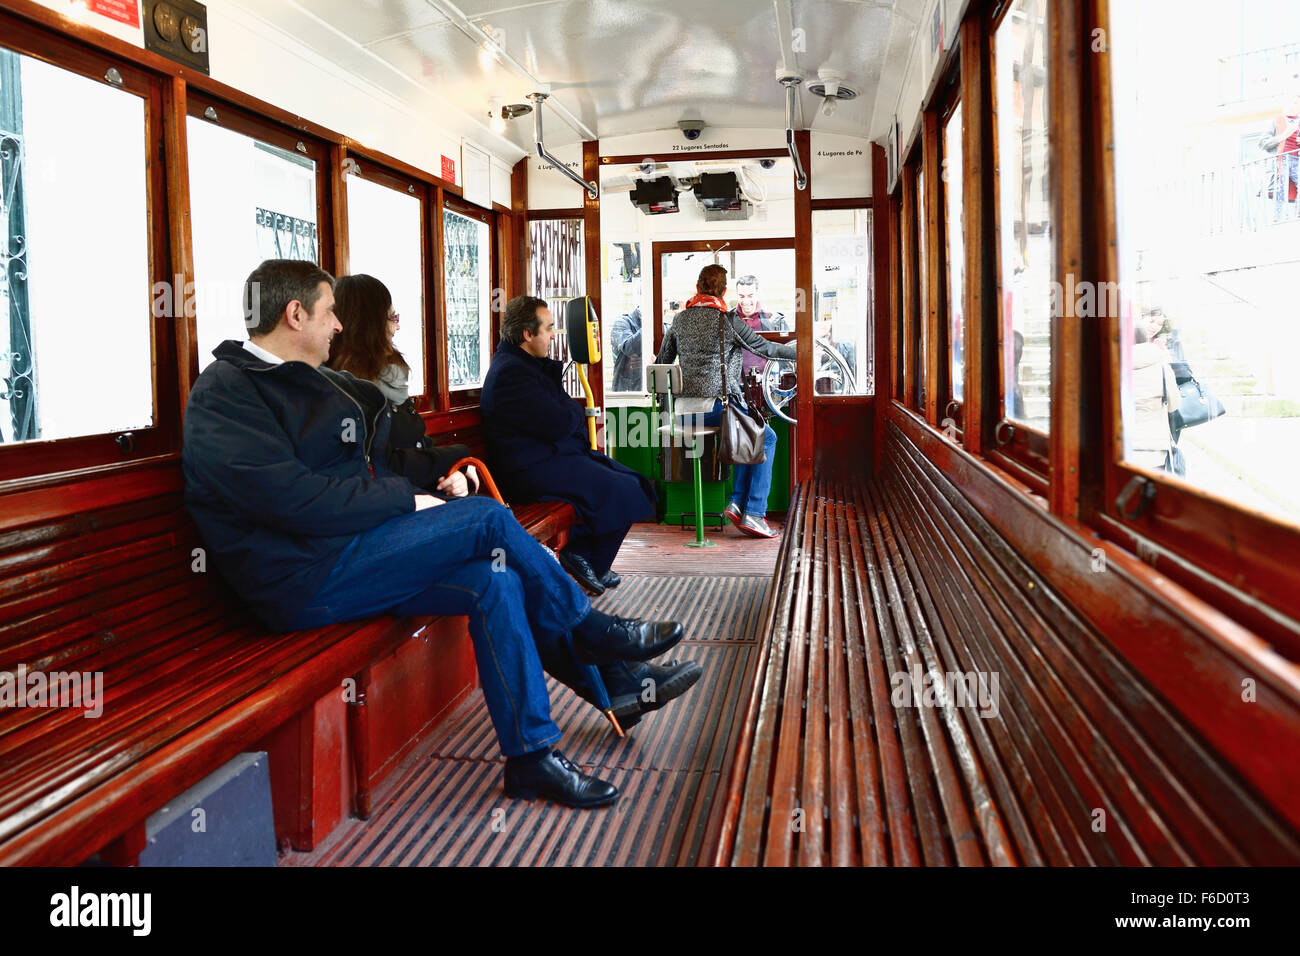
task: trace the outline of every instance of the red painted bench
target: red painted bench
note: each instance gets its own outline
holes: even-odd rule
[[[0,672],[103,672],[103,716],[90,720],[76,708],[0,708],[0,864],[73,865],[100,851],[109,862],[132,863],[144,844],[144,822],[149,814],[244,750],[253,749],[355,679],[357,692],[348,712],[349,745],[357,812],[366,816],[374,769],[369,748],[367,692],[370,664],[445,624],[464,632],[464,619],[384,617],[288,634],[269,634],[241,605],[212,569],[196,571],[197,534],[182,505],[182,478],[174,460],[156,467],[59,486],[12,492],[0,500]],[[570,506],[545,502],[515,510],[522,524],[541,541],[561,548],[574,517]],[[309,757],[288,772],[309,779],[314,767]]]

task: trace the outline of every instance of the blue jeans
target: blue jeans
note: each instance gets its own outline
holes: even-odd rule
[[[771,485],[774,454],[778,440],[775,432],[770,425],[765,425],[764,440],[765,457],[762,463],[755,465],[733,465],[733,489],[729,503],[736,505],[744,514],[765,517]],[[712,427],[721,423],[721,401],[716,399],[713,408],[708,412],[700,414],[689,414],[680,416],[683,421],[690,425]]]
[[[502,752],[509,758],[556,744],[561,733],[552,719],[542,660],[561,658],[568,653],[568,636],[573,626],[590,612],[590,602],[547,550],[525,531],[508,509],[489,498],[474,496],[397,517],[351,539],[324,584],[290,626],[299,630],[388,612],[400,615],[468,615],[480,681]]]
[[[1291,183],[1300,184],[1300,156],[1295,153],[1284,153],[1278,158],[1279,172],[1274,190],[1274,222],[1281,221],[1284,217],[1284,208],[1286,212],[1286,219],[1294,218],[1295,202],[1288,199]]]

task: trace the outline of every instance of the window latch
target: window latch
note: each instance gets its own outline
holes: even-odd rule
[[[1128,520],[1133,520],[1140,517],[1148,511],[1157,491],[1157,484],[1146,476],[1134,475],[1124,487],[1116,498],[1115,507],[1122,517]],[[1129,501],[1141,490],[1135,507],[1130,513],[1128,509]]]

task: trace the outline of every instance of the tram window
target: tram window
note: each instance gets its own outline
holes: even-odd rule
[[[535,220],[529,223],[528,292],[545,300],[557,322],[556,331],[550,346],[550,357],[567,363],[570,355],[567,330],[562,320],[568,302],[584,293],[586,283],[582,218]],[[564,384],[569,394],[580,397],[585,395],[576,371],[571,368],[565,375]]]
[[[7,50],[0,50],[0,218],[4,231],[5,268],[0,270],[0,307],[7,319],[0,326],[0,442],[47,441],[148,427],[154,423],[151,305],[170,310],[170,299],[151,294],[145,102],[140,96]]]
[[[918,308],[914,324],[914,348],[912,354],[916,387],[916,393],[912,398],[916,409],[923,410],[925,406],[927,358],[927,334],[929,301],[927,275],[927,243],[925,182],[923,165],[917,164],[915,171],[915,185],[917,232],[916,254],[918,285]]]
[[[1125,461],[1132,465],[1167,474],[1260,512],[1300,524],[1296,477],[1300,462],[1300,377],[1293,369],[1300,351],[1296,298],[1300,283],[1300,198],[1296,195],[1300,158],[1300,9],[1290,0],[1241,0],[1192,3],[1155,0],[1142,4],[1115,2],[1109,6],[1118,288],[1094,296],[1102,317],[1118,318]]]
[[[393,308],[400,318],[393,342],[410,366],[408,389],[411,396],[425,394],[425,323],[422,230],[422,202],[418,197],[366,179],[360,174],[347,176],[348,234],[349,271],[353,274],[369,274],[386,284],[393,297]]]
[[[871,212],[868,208],[835,210],[814,210],[812,214],[813,239],[814,337],[828,343],[839,355],[842,365],[820,347],[814,354],[815,372],[814,394],[867,395],[874,393],[872,287],[870,261]]]
[[[722,263],[729,268],[727,302],[743,316],[752,320],[752,315],[759,315],[760,331],[794,332],[797,309],[797,299],[794,256],[790,249],[747,249],[741,248],[722,255]]]
[[[265,258],[285,258],[320,262],[317,204],[316,164],[313,159],[219,126],[200,117],[190,116],[187,126],[195,281],[194,296],[200,370],[213,360],[212,352],[223,340],[248,338],[243,301],[243,286],[250,272]]]
[[[943,134],[944,163],[942,176],[945,206],[946,270],[951,373],[951,388],[953,401],[964,401],[963,381],[964,369],[964,228],[962,144],[962,110],[959,102],[947,120]]]
[[[602,303],[606,316],[602,323],[605,335],[604,360],[605,392],[642,394],[644,390],[644,354],[652,325],[642,313],[642,292],[641,243],[628,241],[605,244],[602,259]]]
[[[491,354],[491,314],[489,309],[491,278],[491,257],[490,228],[485,222],[445,208],[444,213],[444,258],[447,334],[448,383],[451,390],[464,390],[481,386]]]
[[[660,261],[661,312],[664,332],[669,329],[676,314],[695,293],[700,269],[715,261],[727,269],[727,289],[725,300],[730,309],[739,313],[759,332],[794,332],[797,298],[795,253],[792,245],[784,248],[721,248],[717,255],[706,250],[661,253]],[[765,360],[747,353],[746,367],[761,367]],[[744,239],[727,245],[740,245]]]
[[[1002,311],[1002,380],[1004,417],[1046,432],[1050,421],[1050,333],[1052,309],[1053,263],[1050,183],[1048,163],[1046,3],[1042,0],[1014,0],[994,34],[994,89],[996,100],[996,146],[998,158],[1000,299]]]
[[[904,305],[904,281],[903,258],[905,253],[902,213],[903,205],[901,188],[889,206],[892,217],[891,264],[894,273],[892,284],[893,290],[892,314],[897,317],[891,328],[891,342],[893,363],[893,397],[900,402],[905,401],[904,370],[904,359],[905,347],[902,340],[902,320]]]

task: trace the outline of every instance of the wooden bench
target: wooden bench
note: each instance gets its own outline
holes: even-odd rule
[[[132,863],[144,845],[144,820],[169,800],[341,687],[348,677],[357,680],[356,702],[347,713],[357,812],[366,815],[373,769],[366,745],[368,665],[441,619],[384,617],[288,634],[273,634],[257,623],[212,570],[197,571],[198,536],[183,507],[180,468],[173,462],[126,476],[84,481],[67,487],[19,492],[5,496],[0,526],[0,672],[102,672],[103,715],[89,720],[79,708],[0,709],[0,864],[75,865],[100,850],[110,862]],[[551,547],[562,547],[574,514],[567,504],[544,503],[515,510],[522,524]]]
[[[818,481],[796,488],[764,621],[768,633],[733,774],[716,862],[721,865],[1295,864],[1300,861],[1300,791],[1295,756],[1300,750],[1300,676],[1262,649],[1255,656],[1211,653],[1193,628],[1172,639],[1155,627],[1158,595],[1148,595],[1151,620],[1109,621],[1107,634],[1077,610],[895,426],[890,426],[886,471],[880,480],[849,487]],[[1151,685],[1170,675],[1138,671],[1133,641],[1151,623],[1147,639],[1165,641],[1165,668],[1206,687],[1200,707],[1179,711]],[[1078,584],[1101,589],[1107,607],[1126,608],[1137,602],[1132,576],[1116,562]],[[1235,745],[1214,747],[1205,738],[1227,721],[1242,728]],[[1248,703],[1240,697],[1244,678],[1258,682],[1258,699]],[[1079,538],[1077,546],[1085,567],[1096,543]],[[1067,534],[1045,515],[1042,534]],[[1268,768],[1288,753],[1291,766]]]

